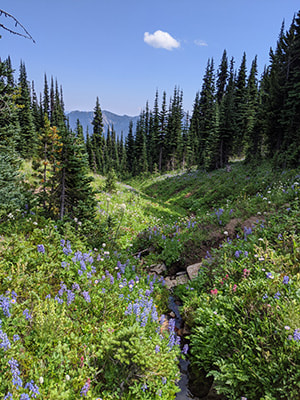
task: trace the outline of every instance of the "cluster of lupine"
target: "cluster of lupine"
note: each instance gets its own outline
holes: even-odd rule
[[[150,316],[152,321],[157,321],[158,317],[155,304],[154,303],[153,298],[143,294],[142,288],[139,291],[139,297],[135,299],[134,303],[129,303],[125,311],[125,315],[129,315],[133,314],[136,315],[136,322],[139,322],[143,328],[147,323]]]
[[[12,385],[17,389],[23,391],[20,395],[19,400],[29,400],[31,396],[31,398],[35,398],[39,393],[39,389],[32,379],[23,386],[23,382],[21,378],[21,374],[18,361],[13,357],[8,360],[12,376]],[[10,309],[10,305],[16,302],[17,295],[13,290],[10,294],[11,298],[1,295],[0,298],[1,302],[0,303],[3,314],[7,317],[11,317]],[[11,344],[7,335],[2,329],[2,320],[0,320],[0,348],[6,351],[11,348]],[[13,342],[20,340],[20,336],[17,334],[13,334]],[[13,399],[12,393],[8,392],[4,398],[5,399]],[[29,315],[27,308],[23,313],[27,319],[26,315],[30,316]],[[24,390],[29,391],[29,394],[24,391]]]

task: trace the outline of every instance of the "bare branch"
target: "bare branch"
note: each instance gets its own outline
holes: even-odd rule
[[[26,34],[17,32],[16,31],[9,28],[2,24],[0,24],[0,27],[4,29],[13,34],[26,38],[32,40],[35,44],[35,40],[33,38],[22,24],[12,15],[1,9],[0,10],[0,17],[3,13],[5,17],[8,17],[12,19],[15,23],[15,27],[19,26],[18,25],[22,28],[25,33]]]

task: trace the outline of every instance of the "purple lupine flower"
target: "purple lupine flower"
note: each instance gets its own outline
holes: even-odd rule
[[[144,385],[143,383],[142,389],[144,393],[146,389],[147,390],[148,387],[146,383]]]
[[[300,341],[300,329],[295,329],[293,335],[293,339],[296,341]]]
[[[31,314],[30,314],[28,309],[26,309],[23,311],[23,315],[24,315],[26,320],[31,320],[32,318]]]
[[[11,295],[12,299],[16,300],[18,296],[16,292],[13,290],[11,293]]]
[[[86,265],[84,261],[85,260],[80,260],[80,267],[82,271],[86,271],[87,267],[86,269]]]
[[[155,353],[157,354],[160,350],[160,346],[158,345],[156,345],[155,348]]]
[[[189,348],[188,344],[186,344],[183,346],[182,353],[186,355],[189,349]]]
[[[37,244],[37,250],[39,253],[43,253],[44,254],[45,253],[45,249],[43,244],[39,244],[38,246]]]
[[[13,398],[13,396],[9,391],[6,396],[5,395],[4,400],[14,399]]]
[[[175,320],[176,319],[172,318],[169,320],[168,328],[170,333],[173,333],[175,330]]]
[[[59,296],[55,296],[55,299],[59,304],[63,304],[63,298],[62,300]]]
[[[31,397],[36,398],[37,395],[41,393],[39,393],[39,389],[38,387],[34,382],[33,380],[32,380],[27,383],[26,383],[24,387],[30,391],[31,393],[32,391]]]
[[[61,297],[63,295],[64,291],[67,291],[67,288],[66,283],[65,285],[62,281],[60,284],[60,290],[58,291],[58,295]]]
[[[82,388],[80,394],[81,392],[81,396],[86,396],[90,386],[90,380],[88,379],[84,386]]]
[[[91,302],[91,299],[88,291],[83,291],[82,294],[87,303]]]
[[[162,378],[162,384],[165,385],[167,381],[167,378],[163,377]]]
[[[289,282],[290,278],[288,276],[284,276],[283,278],[283,282],[282,283],[287,285]]]
[[[73,290],[77,290],[80,291],[81,290],[79,284],[75,283],[73,283],[72,288]]]
[[[30,396],[28,394],[24,393],[21,394],[19,399],[22,400],[30,400]]]
[[[279,291],[276,293],[275,293],[274,297],[275,299],[279,299],[281,295]]]
[[[15,387],[20,388],[23,386],[22,378],[21,380],[20,375],[19,365],[16,359],[12,358],[8,361],[8,362],[10,366],[12,375],[12,382]]]
[[[14,334],[16,335],[13,335],[13,341],[15,342],[19,340],[20,340],[20,336],[18,334]]]
[[[5,352],[9,347],[10,349],[11,345],[11,344],[7,336],[7,334],[0,329],[0,348],[3,348]]]
[[[74,301],[75,297],[75,292],[74,294],[71,290],[67,290],[67,305],[69,305]]]
[[[1,307],[3,312],[5,316],[9,317],[11,316],[10,311],[11,304],[10,303],[9,298],[6,297],[2,295],[0,295],[0,307]]]

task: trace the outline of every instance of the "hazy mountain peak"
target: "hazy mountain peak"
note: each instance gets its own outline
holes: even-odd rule
[[[122,131],[125,138],[128,134],[128,130],[130,121],[132,121],[134,129],[135,131],[136,122],[139,117],[137,116],[119,115],[106,110],[102,110],[103,121],[104,125],[104,134],[106,135],[108,127],[111,129],[113,125],[116,134],[120,138]],[[78,118],[83,128],[85,137],[86,136],[87,128],[90,135],[93,131],[92,123],[94,116],[94,111],[84,111],[76,110],[74,111],[70,111],[66,113],[67,118],[69,119],[69,123],[72,130],[75,130],[77,121]]]

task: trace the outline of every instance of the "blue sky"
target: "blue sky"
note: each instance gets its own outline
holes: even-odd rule
[[[63,88],[66,110],[93,110],[98,95],[101,108],[122,115],[138,115],[148,99],[151,108],[157,89],[161,98],[164,90],[171,96],[176,85],[183,90],[184,109],[191,112],[196,92],[201,89],[203,77],[208,59],[213,57],[217,68],[225,48],[229,58],[234,57],[236,68],[240,65],[242,54],[246,51],[248,71],[254,56],[258,55],[258,65],[260,73],[269,61],[269,48],[275,47],[283,18],[288,29],[294,16],[300,9],[299,0],[112,0],[2,0],[0,7],[16,17],[26,28],[34,38],[36,43],[8,33],[0,28],[1,59],[11,56],[14,68],[18,71],[21,59],[25,64],[29,80],[34,80],[37,92],[42,92],[45,72],[49,80],[52,75]],[[9,25],[9,20],[2,15],[0,19],[0,23]]]

